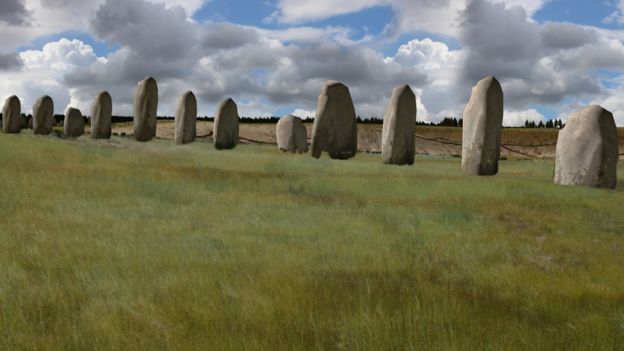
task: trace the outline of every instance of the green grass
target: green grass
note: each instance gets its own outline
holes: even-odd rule
[[[552,184],[553,161],[503,161],[497,177],[467,177],[459,173],[459,159],[419,157],[413,167],[383,166],[379,156],[361,154],[347,162],[284,154],[269,146],[240,145],[236,150],[219,152],[205,142],[180,147],[162,140],[142,144],[118,137],[109,142],[72,141],[25,135],[0,135],[0,350],[420,350],[624,350],[624,178],[616,191],[562,187]]]

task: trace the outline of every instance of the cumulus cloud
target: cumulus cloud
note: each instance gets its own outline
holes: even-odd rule
[[[523,109],[533,104],[558,104],[571,97],[588,99],[601,93],[604,89],[594,71],[602,68],[624,70],[624,47],[620,41],[607,38],[595,30],[575,25],[556,23],[539,24],[530,20],[525,10],[519,7],[507,7],[503,4],[494,4],[484,0],[470,0],[463,14],[460,41],[467,55],[462,70],[462,78],[467,86],[488,75],[495,75],[501,80],[505,93],[507,106],[516,109]]]
[[[4,71],[0,80],[0,98],[3,99],[14,94],[21,98],[23,112],[30,113],[31,109],[37,98],[43,95],[50,95],[55,100],[56,113],[62,113],[66,107],[72,103],[72,96],[74,89],[63,82],[63,76],[68,71],[97,62],[104,62],[105,58],[98,58],[94,53],[91,47],[78,40],[63,39],[46,44],[41,50],[30,50],[19,53],[19,61],[22,66],[20,71]],[[87,108],[83,104],[80,108]]]

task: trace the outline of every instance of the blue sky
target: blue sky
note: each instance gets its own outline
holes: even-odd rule
[[[2,0],[15,13],[2,12],[0,19],[0,99],[18,92],[29,106],[38,94],[50,92],[61,107],[72,105],[86,110],[94,94],[103,89],[110,90],[118,114],[130,113],[132,92],[137,81],[145,74],[157,77],[162,97],[158,113],[170,114],[182,92],[191,88],[200,98],[200,113],[210,115],[220,100],[232,96],[244,115],[314,114],[316,96],[325,80],[338,79],[349,85],[359,114],[365,117],[382,115],[392,88],[400,84],[409,83],[418,95],[419,119],[434,121],[447,116],[461,117],[471,87],[481,77],[492,74],[502,82],[505,91],[506,125],[518,125],[526,119],[539,120],[562,118],[586,104],[601,104],[615,112],[618,123],[624,124],[624,104],[619,97],[624,91],[624,1],[540,0],[450,0],[446,3],[423,0],[272,0],[261,1],[225,0],[68,0],[51,7],[36,0]]]

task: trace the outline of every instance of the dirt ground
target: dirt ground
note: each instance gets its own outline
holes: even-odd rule
[[[551,129],[538,129],[504,128],[502,134],[501,156],[511,158],[554,158],[558,131]],[[461,156],[461,148],[462,132],[461,128],[416,126],[416,154],[444,156]],[[271,144],[276,144],[275,124],[240,124],[240,142]],[[382,125],[375,125],[359,124],[358,129],[358,149],[362,152],[381,153],[381,139]],[[172,121],[158,121],[157,138],[172,140],[174,135],[174,125]],[[212,122],[197,121],[197,138],[211,140],[212,132]],[[113,133],[119,135],[132,135],[132,124],[125,123],[113,125]],[[620,151],[624,154],[624,128],[619,128]],[[309,139],[312,131],[312,124],[306,123]]]

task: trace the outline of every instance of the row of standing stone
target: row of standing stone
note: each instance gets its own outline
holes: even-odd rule
[[[599,106],[589,106],[571,116],[564,129],[560,132],[556,149],[555,183],[565,185],[581,185],[605,188],[615,188],[617,183],[617,164],[619,157],[619,142],[613,114]],[[498,174],[504,103],[503,89],[497,79],[491,76],[482,80],[474,87],[463,116],[463,133],[461,169],[466,174],[486,176]],[[323,88],[318,99],[317,109],[312,132],[311,155],[318,159],[324,151],[333,159],[349,159],[357,153],[357,120],[354,106],[348,87],[338,81],[329,81]],[[382,157],[385,164],[413,165],[415,154],[415,128],[417,112],[415,95],[407,84],[394,89],[384,116],[382,135]],[[134,98],[134,140],[145,142],[156,137],[158,96],[157,82],[152,78],[148,77],[139,83]],[[237,145],[239,137],[239,117],[236,103],[230,98],[221,103],[215,116],[213,132],[214,145],[218,149],[231,149]],[[197,102],[195,95],[189,91],[181,97],[176,110],[174,139],[178,145],[193,142],[196,136]],[[308,153],[307,131],[300,118],[290,115],[279,120],[276,129],[278,148],[284,151]],[[92,138],[103,139],[111,137],[112,98],[106,91],[96,97],[91,110]],[[53,101],[48,95],[37,100],[33,108],[33,129],[35,134],[51,134],[53,125]],[[22,127],[20,102],[16,95],[8,98],[3,109],[3,133],[18,133]],[[65,114],[64,128],[66,136],[77,137],[84,134],[84,119],[80,111],[70,107]]]

